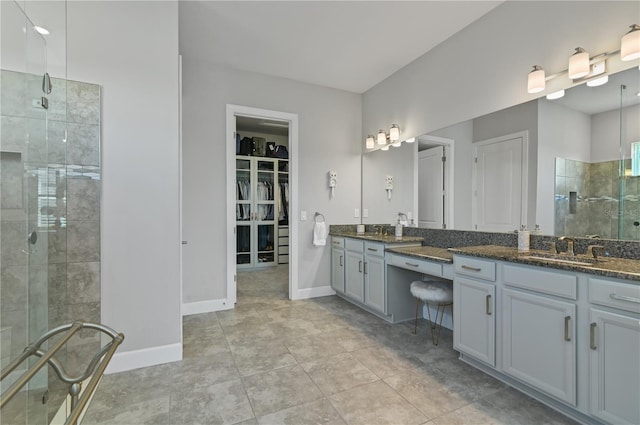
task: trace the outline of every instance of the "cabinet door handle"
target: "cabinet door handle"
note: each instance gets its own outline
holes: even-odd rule
[[[594,321],[593,323],[590,324],[590,349],[594,350],[598,349],[597,348],[595,340],[596,336],[595,333],[597,325]]]
[[[486,298],[486,314],[488,315],[492,315],[491,302],[492,297],[491,295],[487,295]]]
[[[481,268],[473,267],[465,265],[462,265],[461,268],[467,270],[476,272],[480,272],[482,270]]]
[[[367,274],[367,263],[365,260],[364,265],[364,274]]]
[[[341,255],[340,257],[339,264],[342,268],[343,265],[343,256]]]
[[[359,261],[359,272],[362,273],[362,261]]]
[[[565,316],[564,321],[564,340],[567,341],[571,341],[571,338],[569,334],[569,325],[571,318],[571,316]]]
[[[617,295],[616,293],[611,293],[610,296],[611,299],[625,301],[629,302],[636,303],[640,304],[640,299],[638,298],[626,296]]]
[[[407,262],[404,263],[407,265],[413,267],[419,267],[419,264],[415,264]]]

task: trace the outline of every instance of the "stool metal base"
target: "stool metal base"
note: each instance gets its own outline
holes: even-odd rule
[[[430,323],[430,328],[432,339],[433,345],[438,345],[440,333],[442,328],[442,322],[444,315],[445,309],[447,306],[451,306],[451,312],[453,303],[437,303],[436,306],[437,306],[435,319],[436,320],[432,321],[430,311],[430,304],[425,302],[426,308],[427,306],[428,319]],[[421,299],[416,299],[416,315],[414,329],[413,333],[417,334],[418,315],[420,303]],[[437,326],[437,332],[433,333]],[[438,315],[439,317],[439,323],[438,320]],[[440,312],[441,307],[442,311]]]

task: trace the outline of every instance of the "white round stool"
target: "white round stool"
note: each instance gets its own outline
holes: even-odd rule
[[[442,326],[442,322],[446,306],[453,306],[453,295],[452,284],[446,282],[432,280],[434,281],[415,281],[410,284],[410,292],[416,299],[416,316],[414,330],[414,335],[417,331],[418,313],[420,301],[424,302],[427,307],[428,317],[431,324],[431,329],[432,341],[434,345],[438,345],[439,336]],[[431,321],[430,304],[437,305],[435,321]],[[439,314],[440,316],[437,333],[434,333]],[[439,311],[442,307],[442,312]]]

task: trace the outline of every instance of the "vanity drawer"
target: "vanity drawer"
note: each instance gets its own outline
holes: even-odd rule
[[[384,244],[368,242],[364,242],[364,251],[366,255],[384,256],[385,248]]]
[[[454,273],[491,281],[495,281],[496,277],[496,264],[492,261],[466,257],[456,256],[454,262]]]
[[[361,253],[364,252],[364,242],[360,240],[348,238],[346,238],[345,241],[345,245],[347,250]]]
[[[592,278],[588,278],[589,296],[589,300],[592,304],[596,304],[633,312],[640,313],[640,285],[617,282],[602,279]]]
[[[387,264],[402,268],[433,276],[442,276],[442,264],[440,263],[423,260],[413,257],[404,256],[395,254],[390,254],[388,257]]]
[[[332,247],[345,249],[344,248],[345,246],[345,239],[340,237],[332,237],[331,240]]]
[[[507,285],[547,294],[553,295],[574,300],[577,300],[577,277],[573,274],[564,274],[559,272],[549,271],[539,268],[503,264],[503,283]]]

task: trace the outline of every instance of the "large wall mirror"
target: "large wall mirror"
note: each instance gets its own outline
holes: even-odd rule
[[[606,84],[594,88],[583,84],[568,89],[562,98],[551,100],[544,97],[416,137],[416,143],[363,154],[362,171],[362,223],[395,223],[399,212],[409,213],[415,226],[467,230],[512,231],[524,224],[532,231],[538,226],[542,234],[565,235],[640,240],[640,177],[634,176],[634,165],[640,172],[640,164],[633,156],[640,158],[640,133],[640,69],[634,67],[610,76]],[[384,190],[387,176],[393,176],[393,191]]]

